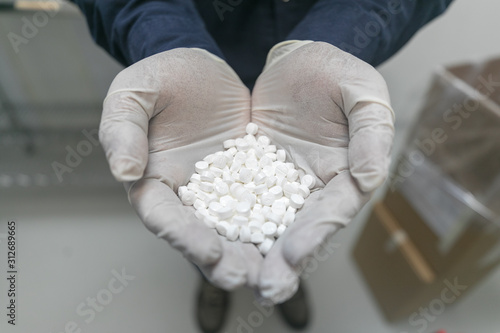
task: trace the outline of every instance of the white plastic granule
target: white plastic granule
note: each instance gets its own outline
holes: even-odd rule
[[[281,236],[289,225],[294,222],[296,213],[303,205],[315,183],[315,177],[306,174],[302,176],[292,163],[286,162],[286,152],[282,149],[277,149],[266,136],[254,137],[258,132],[258,126],[250,122],[246,127],[246,135],[242,138],[226,140],[222,145],[225,150],[208,155],[201,161],[195,163],[195,172],[187,185],[179,187],[178,194],[184,205],[193,205],[196,211],[195,215],[210,228],[215,228],[219,234],[231,241],[251,242],[255,244],[263,255],[267,254],[277,238]]]

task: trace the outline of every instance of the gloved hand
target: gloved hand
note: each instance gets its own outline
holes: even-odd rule
[[[252,120],[274,143],[287,151],[288,156],[299,168],[316,177],[316,190],[306,200],[302,209],[297,213],[295,221],[275,244],[264,260],[259,277],[260,296],[275,303],[284,302],[294,294],[298,286],[301,263],[312,255],[318,245],[348,223],[368,200],[372,191],[382,184],[387,176],[394,130],[394,115],[391,108],[386,84],[382,77],[374,68],[355,57],[327,43],[304,41],[288,41],[276,45],[269,53],[265,68],[258,79],[252,94]]]
[[[196,264],[210,281],[220,287],[229,290],[245,284],[252,286],[256,284],[259,266],[263,258],[254,245],[228,241],[206,226],[194,216],[194,207],[183,205],[177,195],[178,187],[187,183],[194,170],[194,164],[210,153],[222,150],[222,142],[227,139],[239,137],[245,134],[245,128],[250,116],[250,93],[233,70],[221,59],[201,49],[180,48],[160,53],[145,59],[127,68],[117,75],[110,88],[105,100],[99,135],[112,172],[116,179],[125,183],[130,202],[148,229],[158,236],[166,240],[189,260]]]

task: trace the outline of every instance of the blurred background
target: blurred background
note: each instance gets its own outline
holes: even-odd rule
[[[500,218],[500,60],[500,45],[498,41],[500,3],[492,0],[456,0],[445,14],[424,27],[399,53],[378,68],[387,81],[396,115],[396,134],[391,177],[349,226],[330,240],[334,253],[306,267],[304,278],[314,313],[307,332],[356,332],[391,333],[436,332],[442,329],[450,333],[500,333],[500,269]],[[10,8],[9,2],[0,2],[0,190],[0,295],[7,293],[7,221],[16,221],[17,243],[17,326],[7,325],[7,299],[0,297],[0,332],[92,332],[197,332],[193,313],[199,275],[179,254],[146,230],[129,205],[123,187],[112,178],[97,137],[102,102],[113,78],[123,68],[91,41],[84,18],[74,6],[59,1],[39,15],[40,9]],[[241,320],[247,321],[259,311],[249,290],[239,290],[233,294],[232,305],[225,331],[238,332]],[[277,314],[260,315],[264,320],[252,326],[254,332],[286,332],[288,328]],[[110,293],[110,282],[126,275],[119,292]],[[93,298],[99,300],[95,308],[91,306]]]

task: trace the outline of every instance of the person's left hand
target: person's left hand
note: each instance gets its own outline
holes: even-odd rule
[[[318,42],[289,41],[277,45],[270,51],[264,71],[258,79],[252,94],[252,120],[264,134],[270,137],[273,143],[287,151],[287,158],[295,163],[297,167],[316,177],[315,190],[306,200],[303,208],[297,213],[295,221],[277,241],[264,260],[259,277],[259,296],[274,303],[284,302],[294,294],[298,286],[301,263],[312,255],[317,247],[326,239],[350,221],[367,201],[372,191],[382,184],[387,176],[394,130],[394,115],[391,108],[386,84],[381,75],[370,65],[347,53],[329,44]]]

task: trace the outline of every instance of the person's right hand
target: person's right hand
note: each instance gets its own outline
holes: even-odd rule
[[[192,206],[184,206],[176,194],[178,187],[187,183],[194,170],[194,164],[210,153],[222,150],[222,141],[245,135],[245,127],[250,118],[250,93],[226,62],[206,51],[199,49],[178,48],[149,57],[127,68],[117,75],[110,88],[105,100],[99,135],[112,172],[116,179],[125,183],[130,202],[148,229],[158,236],[166,240],[189,260],[196,264],[210,281],[219,287],[229,290],[245,284],[255,287],[262,257],[254,245],[228,241],[197,219]]]

